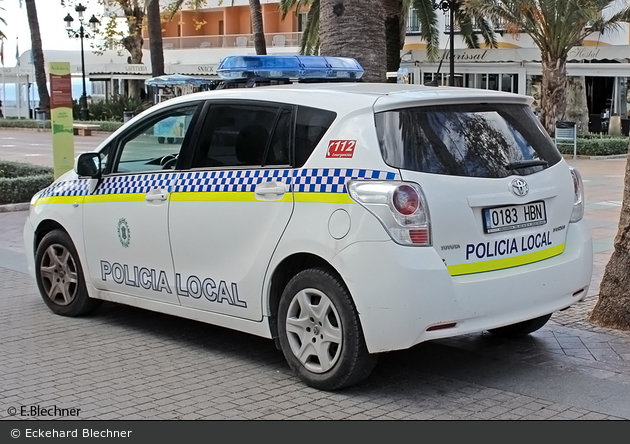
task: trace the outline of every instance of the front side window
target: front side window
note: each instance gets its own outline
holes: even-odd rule
[[[397,168],[430,173],[459,176],[499,178],[515,174],[524,175],[532,174],[561,161],[561,155],[530,109],[523,105],[497,104],[474,104],[407,108],[375,114],[377,133],[384,161],[389,165]],[[513,165],[530,161],[531,166],[514,169]]]
[[[148,172],[162,170],[174,169],[183,143],[198,105],[194,105],[178,108],[145,123],[140,123],[140,128],[122,141],[120,145],[118,161],[111,173],[125,173]]]

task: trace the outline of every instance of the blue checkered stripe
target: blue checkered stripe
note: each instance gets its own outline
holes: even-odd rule
[[[105,178],[95,194],[99,195],[120,194],[147,193],[151,190],[157,188],[168,189],[179,173],[160,173],[158,174],[147,174],[127,176],[117,176]]]
[[[347,193],[345,184],[350,180],[393,180],[397,178],[397,173],[374,170],[360,169],[340,169],[320,168],[318,169],[307,169],[297,170],[294,179],[294,192],[300,192],[323,193]]]
[[[221,171],[184,173],[172,190],[174,192],[254,192],[256,184],[272,181],[280,182],[290,186],[293,170],[243,170],[241,171]]]
[[[78,179],[76,180],[72,180],[54,183],[43,191],[39,198],[58,196],[80,196],[88,194],[89,184],[89,180],[83,179]]]

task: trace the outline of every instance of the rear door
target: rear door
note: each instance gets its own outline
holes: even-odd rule
[[[485,103],[406,108],[378,113],[376,119],[381,148],[386,163],[399,168],[403,179],[419,183],[426,194],[431,215],[434,247],[452,276],[504,269],[539,261],[562,253],[573,204],[573,184],[569,168],[529,108],[523,105]]]
[[[289,154],[291,149],[293,108],[280,105],[235,101],[211,104],[190,167],[177,181],[172,191],[169,215],[170,235],[175,274],[176,291],[183,306],[254,320],[262,320],[262,286],[269,261],[293,211],[292,174],[289,164]]]

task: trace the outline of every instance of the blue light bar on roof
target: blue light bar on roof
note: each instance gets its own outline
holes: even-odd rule
[[[363,69],[355,59],[338,57],[279,55],[249,55],[245,56],[227,56],[220,64],[216,73],[224,80],[237,80],[253,78],[321,80],[359,80],[364,73]]]

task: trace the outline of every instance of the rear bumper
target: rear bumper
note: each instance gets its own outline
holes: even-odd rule
[[[544,315],[566,308],[586,297],[592,274],[592,241],[585,222],[569,224],[564,252],[556,256],[530,264],[494,271],[457,276],[451,276],[433,248],[406,247],[390,242],[361,242],[353,244],[336,255],[332,264],[339,270],[344,270],[343,278],[348,286],[359,313],[368,349],[372,353],[408,348],[424,341],[486,330],[512,324]],[[455,327],[430,331],[426,329],[444,323],[456,323]]]

